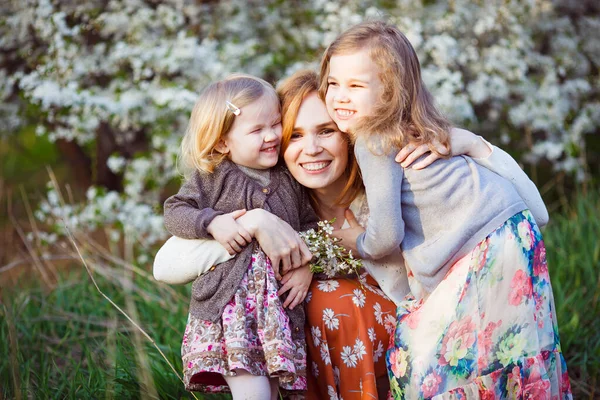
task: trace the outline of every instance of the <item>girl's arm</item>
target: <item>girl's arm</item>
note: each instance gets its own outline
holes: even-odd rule
[[[334,235],[342,239],[342,243],[347,249],[359,254],[361,258],[376,260],[389,254],[399,247],[404,237],[404,224],[401,213],[401,193],[403,177],[403,168],[398,168],[393,155],[374,155],[367,146],[364,139],[359,137],[356,141],[354,149],[356,158],[360,168],[370,212],[365,233],[356,228],[343,229],[335,231]]]
[[[546,225],[549,219],[547,209],[537,188],[512,157],[501,149],[490,144],[481,137],[465,129],[454,128],[450,133],[452,156],[463,155],[470,156],[475,162],[510,181],[528,207],[540,227]],[[408,167],[419,158],[430,151],[426,145],[416,147],[406,146],[396,155],[396,161],[401,163],[402,167]],[[431,153],[411,166],[415,169],[423,169],[439,158],[435,153]]]
[[[166,228],[172,235],[187,239],[212,239],[208,231],[208,227],[215,217],[225,213],[210,208],[210,205],[214,204],[216,200],[208,197],[202,190],[203,186],[199,174],[195,173],[192,177],[184,182],[177,194],[170,197],[165,201],[164,208],[164,223]]]
[[[246,210],[240,210],[227,214],[212,208],[216,203],[218,189],[210,177],[204,177],[196,172],[191,178],[185,181],[177,194],[167,199],[164,206],[164,222],[167,229],[172,235],[187,239],[215,239],[225,247],[231,255],[242,251],[245,246],[251,242],[252,238],[244,228],[236,222],[236,218],[243,214]]]

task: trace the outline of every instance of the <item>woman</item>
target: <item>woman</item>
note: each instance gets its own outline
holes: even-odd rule
[[[310,279],[310,274],[305,273],[307,266],[296,268],[284,275],[280,292],[289,292],[285,305],[295,307],[306,296],[308,364],[308,398],[323,399],[341,397],[345,399],[363,399],[384,398],[388,387],[384,356],[395,317],[395,304],[384,296],[372,276],[378,279],[379,286],[396,302],[400,302],[408,290],[402,259],[399,252],[375,263],[365,261],[364,266],[371,276],[364,274],[358,278]],[[336,219],[334,224],[338,229],[346,222],[351,226],[368,219],[368,211],[347,137],[338,130],[329,117],[324,104],[317,96],[318,78],[313,71],[300,71],[281,84],[279,90],[282,102],[283,126],[282,151],[284,160],[293,176],[310,191],[313,204],[321,219]],[[202,263],[215,264],[230,257],[225,249],[211,241],[188,241],[172,237],[158,253],[154,265],[154,278],[170,283],[185,283],[195,278]],[[545,207],[535,187],[510,156],[496,147],[492,152],[486,143],[472,133],[462,130],[453,130],[451,137],[453,154],[470,154],[479,163],[511,180],[530,208],[545,211]],[[294,259],[292,248],[299,246],[295,232],[263,210],[251,210],[240,218],[255,237],[267,255],[290,260]],[[434,154],[424,157],[428,150],[425,146],[414,149],[402,149],[398,158],[406,167],[419,158],[412,168],[423,168],[438,157]],[[393,281],[383,279],[391,268],[398,270]],[[346,211],[348,203],[354,214]]]

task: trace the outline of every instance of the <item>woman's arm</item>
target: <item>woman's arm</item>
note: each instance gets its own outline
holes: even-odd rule
[[[191,282],[197,277],[210,269],[214,265],[227,261],[233,257],[224,247],[215,240],[196,239],[192,240],[185,239],[173,236],[160,248],[155,257],[153,268],[153,275],[156,280],[170,284],[185,284]]]
[[[189,240],[176,237],[172,237],[161,247],[155,258],[153,270],[155,279],[169,284],[184,284],[190,282],[213,266],[232,258],[227,249],[214,240],[195,239]],[[247,212],[235,220],[248,231],[251,236],[256,238],[266,255],[272,260],[285,260],[296,268],[309,262],[312,256],[306,245],[293,228],[288,224],[274,215],[262,209],[254,209]]]
[[[507,153],[501,149],[490,144],[482,138],[480,140],[486,144],[491,150],[491,154],[483,158],[471,157],[475,162],[508,180],[512,183],[516,190],[531,212],[537,224],[541,227],[546,225],[549,220],[548,212],[540,193],[536,186],[513,158]]]
[[[245,228],[252,236],[256,238],[262,249],[270,260],[273,266],[277,266],[281,263],[282,274],[306,264],[311,260],[312,256],[308,247],[298,234],[289,224],[267,211],[260,209],[254,209],[237,219],[237,222]],[[277,268],[273,268],[279,280],[281,277]]]

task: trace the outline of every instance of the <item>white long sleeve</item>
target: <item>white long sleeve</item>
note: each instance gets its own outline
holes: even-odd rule
[[[226,249],[215,240],[201,239],[188,240],[173,236],[160,248],[155,258],[153,268],[153,275],[156,280],[170,284],[185,284],[192,281],[197,277],[208,270],[213,266],[226,261],[234,257],[228,253]]]
[[[485,139],[481,138],[491,150],[492,152],[488,157],[482,158],[472,158],[475,162],[497,174],[511,182],[514,187],[531,212],[537,224],[541,227],[546,225],[549,220],[548,212],[543,200],[536,186],[513,158],[507,153],[501,149],[489,143]]]

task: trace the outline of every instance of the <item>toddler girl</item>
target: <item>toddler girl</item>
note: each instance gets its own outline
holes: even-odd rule
[[[438,155],[449,148],[448,134],[451,125],[435,107],[431,96],[423,84],[417,54],[407,39],[395,26],[382,22],[367,22],[349,29],[330,45],[322,59],[320,90],[332,118],[342,131],[350,133],[355,140],[355,154],[363,177],[370,213],[366,231],[358,227],[337,232],[347,248],[355,248],[363,258],[379,259],[400,246],[407,265],[413,297],[405,300],[397,310],[397,327],[387,358],[391,387],[395,398],[566,398],[571,398],[566,366],[560,348],[553,300],[541,234],[537,223],[546,224],[547,212],[535,216],[510,182],[475,163],[469,157],[446,157],[421,170],[405,168],[395,163],[392,149],[425,144]]]
[[[315,226],[317,219],[303,190],[284,167],[278,165],[281,131],[280,103],[273,87],[261,79],[245,75],[235,75],[210,85],[203,91],[194,107],[182,144],[181,161],[186,173],[186,180],[179,192],[165,202],[165,224],[170,233],[185,239],[214,238],[232,253],[239,253],[236,257],[213,267],[194,281],[188,321],[182,345],[186,389],[213,392],[231,390],[234,399],[277,399],[279,386],[288,391],[304,390],[306,386],[303,306],[285,311],[278,296],[277,269],[252,240],[251,236],[235,219],[246,210],[263,208],[276,215],[297,230],[304,230]]]

